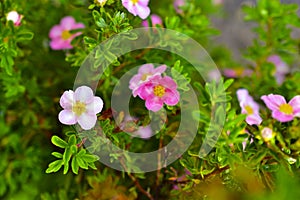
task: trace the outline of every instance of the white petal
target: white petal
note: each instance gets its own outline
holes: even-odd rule
[[[91,88],[86,86],[82,86],[78,87],[75,91],[74,96],[75,101],[79,101],[81,102],[88,103],[86,104],[90,103],[94,100],[94,96],[93,92]]]
[[[78,121],[79,125],[83,128],[81,129],[88,130],[92,129],[95,125],[97,120],[97,116],[95,115],[90,115],[86,113],[82,114],[78,119]]]
[[[87,113],[96,115],[98,113],[102,111],[103,107],[103,100],[99,97],[94,97],[94,101],[86,106],[87,110]]]
[[[63,110],[60,112],[58,117],[60,122],[67,125],[72,125],[77,123],[77,119],[76,115],[71,111],[69,110]]]
[[[60,100],[60,104],[62,108],[70,110],[72,107],[74,100],[74,92],[71,90],[67,91],[65,91],[61,97]]]

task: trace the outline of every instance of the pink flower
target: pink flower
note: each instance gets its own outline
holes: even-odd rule
[[[259,114],[259,105],[255,102],[246,89],[240,89],[238,90],[237,91],[237,95],[240,105],[243,114],[247,114],[246,121],[249,125],[259,125],[262,121],[262,120]]]
[[[137,91],[137,93],[140,97],[141,98],[147,102],[145,104],[147,109],[152,111],[155,112],[159,111],[163,106],[164,103],[170,106],[174,106],[175,105],[179,102],[180,96],[179,92],[177,90],[177,85],[174,80],[170,77],[169,76],[161,77],[161,75],[157,75],[155,76],[154,76],[146,82],[140,85]]]
[[[78,123],[84,130],[88,130],[94,127],[96,123],[97,119],[96,113],[100,113],[103,107],[103,100],[99,97],[95,97],[93,93],[92,89],[86,86],[82,86],[77,88],[74,93],[72,90],[64,92],[60,99],[60,104],[63,109],[59,114],[58,118],[61,123],[68,125],[72,125]]]
[[[154,14],[153,14],[149,17],[151,18],[152,26],[155,27],[157,26],[155,25],[159,25],[162,26],[162,20],[158,15]],[[142,26],[146,27],[150,27],[149,26],[148,20],[144,20],[143,22],[142,20]]]
[[[160,75],[165,71],[167,67],[166,65],[162,65],[156,68],[155,69],[153,64],[145,64],[141,66],[138,71],[138,74],[134,75],[131,79],[129,83],[130,84],[129,88],[133,91],[133,95],[135,98],[138,94],[137,95],[137,90],[141,84],[148,81],[150,77],[154,76],[155,75]]]
[[[150,8],[148,6],[149,0],[122,0],[122,3],[125,8],[131,13],[135,16],[139,15],[138,16],[142,19],[146,19],[149,16],[150,12]]]
[[[21,25],[21,21],[23,17],[23,16],[18,13],[19,12],[14,11],[10,11],[7,15],[7,21],[9,21],[9,20],[13,21],[13,22],[15,26],[19,26]]]
[[[186,0],[174,0],[174,1],[173,5],[175,9],[178,14],[182,14],[183,12],[181,8],[183,5],[184,7],[185,1]]]
[[[285,78],[286,74],[289,73],[289,68],[285,62],[277,55],[271,55],[273,56],[268,57],[267,61],[274,64],[276,69],[275,74],[276,81],[279,85],[283,83]]]
[[[272,117],[277,120],[281,122],[287,122],[293,120],[294,117],[299,117],[300,115],[300,96],[298,95],[294,97],[287,104],[284,97],[280,95],[276,95],[270,94],[267,96],[265,95],[261,97],[261,98],[269,109],[272,111]]]
[[[135,137],[139,137],[143,139],[147,139],[153,136],[153,132],[150,125],[144,126],[138,126],[137,123],[138,119],[132,117],[128,115],[126,115],[122,123],[121,123],[119,127],[124,131]]]
[[[253,71],[249,69],[245,69],[241,68],[235,69],[225,68],[223,71],[224,76],[231,78],[236,78],[250,76],[252,75]]]
[[[219,5],[223,4],[223,1],[225,0],[214,0],[211,2],[215,5]]]
[[[71,49],[74,47],[71,45],[71,41],[76,37],[82,34],[81,31],[73,34],[69,32],[72,30],[85,28],[84,24],[80,23],[76,23],[74,18],[70,16],[67,16],[62,19],[61,20],[59,25],[56,25],[52,27],[50,31],[49,36],[51,39],[50,43],[50,47],[54,50]]]

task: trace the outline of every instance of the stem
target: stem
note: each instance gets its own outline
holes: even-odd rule
[[[137,187],[140,192],[147,196],[150,200],[154,200],[153,196],[142,187],[139,182],[138,179],[135,178],[132,174],[128,173],[127,173],[130,178],[134,183],[136,187]],[[121,160],[120,158],[120,162],[124,169],[127,171],[126,169],[127,169],[122,158]]]

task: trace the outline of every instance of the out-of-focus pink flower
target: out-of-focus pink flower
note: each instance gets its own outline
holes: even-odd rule
[[[179,92],[177,90],[177,85],[174,80],[170,77],[169,76],[161,77],[161,75],[156,75],[152,77],[146,82],[141,84],[138,89],[137,92],[138,96],[147,102],[145,104],[147,109],[152,111],[155,112],[159,111],[163,106],[164,103],[170,106],[174,106],[175,105],[179,102],[180,96]]]
[[[224,0],[214,0],[211,2],[215,5],[219,5],[223,4]]]
[[[71,16],[67,16],[63,18],[62,18],[59,25],[56,25],[52,27],[50,31],[49,36],[51,40],[50,43],[50,47],[54,50],[71,49],[74,47],[71,45],[71,41],[76,37],[82,34],[81,32],[73,33],[75,34],[70,33],[71,30],[81,29],[85,27],[83,23],[76,23],[75,19]]]
[[[7,15],[7,21],[11,20],[11,22],[12,20],[15,26],[19,26],[21,25],[21,21],[23,17],[23,15],[20,15],[18,12],[14,11],[10,11]]]
[[[268,57],[267,61],[274,64],[276,69],[275,74],[276,81],[280,86],[283,83],[286,75],[287,74],[289,73],[289,68],[285,62],[280,58],[281,57],[277,55],[273,55],[269,57]]]
[[[146,19],[149,16],[150,12],[150,8],[148,6],[149,0],[122,0],[122,3],[125,8],[131,13],[135,16],[139,15],[138,16],[142,19]]]
[[[63,109],[59,114],[58,118],[61,123],[68,125],[72,125],[78,123],[84,130],[88,130],[94,127],[96,123],[97,119],[96,113],[100,113],[103,107],[103,102],[101,98],[94,95],[92,89],[86,86],[82,86],[77,88],[74,93],[72,90],[64,92],[60,99],[60,104]]]
[[[269,127],[264,127],[261,132],[261,135],[264,141],[269,141],[274,137],[272,129],[268,128]]]
[[[223,69],[223,72],[224,76],[228,77],[229,78],[238,78],[242,77],[251,76],[253,72],[253,71],[249,69],[245,69],[241,68],[235,69],[225,68],[227,69]]]
[[[240,89],[238,90],[237,91],[237,95],[240,105],[243,114],[247,114],[246,121],[249,125],[259,125],[262,121],[262,120],[259,114],[259,105],[253,100],[252,95],[251,97],[246,89]]]
[[[160,18],[161,17],[155,14],[151,14],[153,15],[150,15],[151,22],[153,27],[157,27],[155,26],[158,25],[162,26],[162,19]],[[143,22],[142,20],[142,26],[146,27],[150,27],[149,26],[148,20],[144,20]]]
[[[137,90],[141,84],[149,80],[149,78],[150,78],[155,75],[160,75],[165,71],[167,67],[166,65],[162,65],[156,68],[155,69],[153,64],[145,64],[141,66],[138,71],[138,74],[134,75],[131,79],[129,83],[130,84],[129,87],[132,91],[133,92],[133,96],[135,97],[139,94],[137,94]]]
[[[268,94],[270,95],[265,95],[261,97],[261,98],[269,109],[272,111],[272,117],[277,120],[281,122],[285,122],[292,121],[295,117],[299,117],[300,115],[300,95],[298,95],[294,97],[287,103],[284,97],[280,95]]]
[[[173,4],[175,9],[178,14],[182,14],[183,12],[184,11],[180,8],[183,6],[184,6],[185,2],[185,0],[174,0],[174,3]]]
[[[138,126],[137,123],[138,120],[137,119],[132,117],[128,115],[126,115],[126,116],[120,125],[120,128],[124,131],[135,137],[139,137],[143,139],[147,139],[153,136],[153,132],[150,125],[146,126]]]

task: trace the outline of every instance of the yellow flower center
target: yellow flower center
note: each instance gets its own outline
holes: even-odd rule
[[[82,112],[83,114],[86,110],[86,104],[79,101],[77,101],[72,107],[72,111],[78,116],[82,115]]]
[[[252,107],[248,105],[247,105],[244,107],[248,115],[250,115],[254,113],[254,111]]]
[[[285,114],[289,115],[293,114],[293,107],[291,105],[287,104],[282,104],[281,106],[280,104],[279,111]]]
[[[61,36],[63,40],[65,40],[69,39],[72,35],[68,30],[65,30],[63,31]]]
[[[164,87],[160,85],[156,85],[158,86],[155,86],[153,91],[155,96],[162,97],[165,93],[165,87]]]
[[[139,0],[132,0],[130,1],[134,4],[138,3]]]

